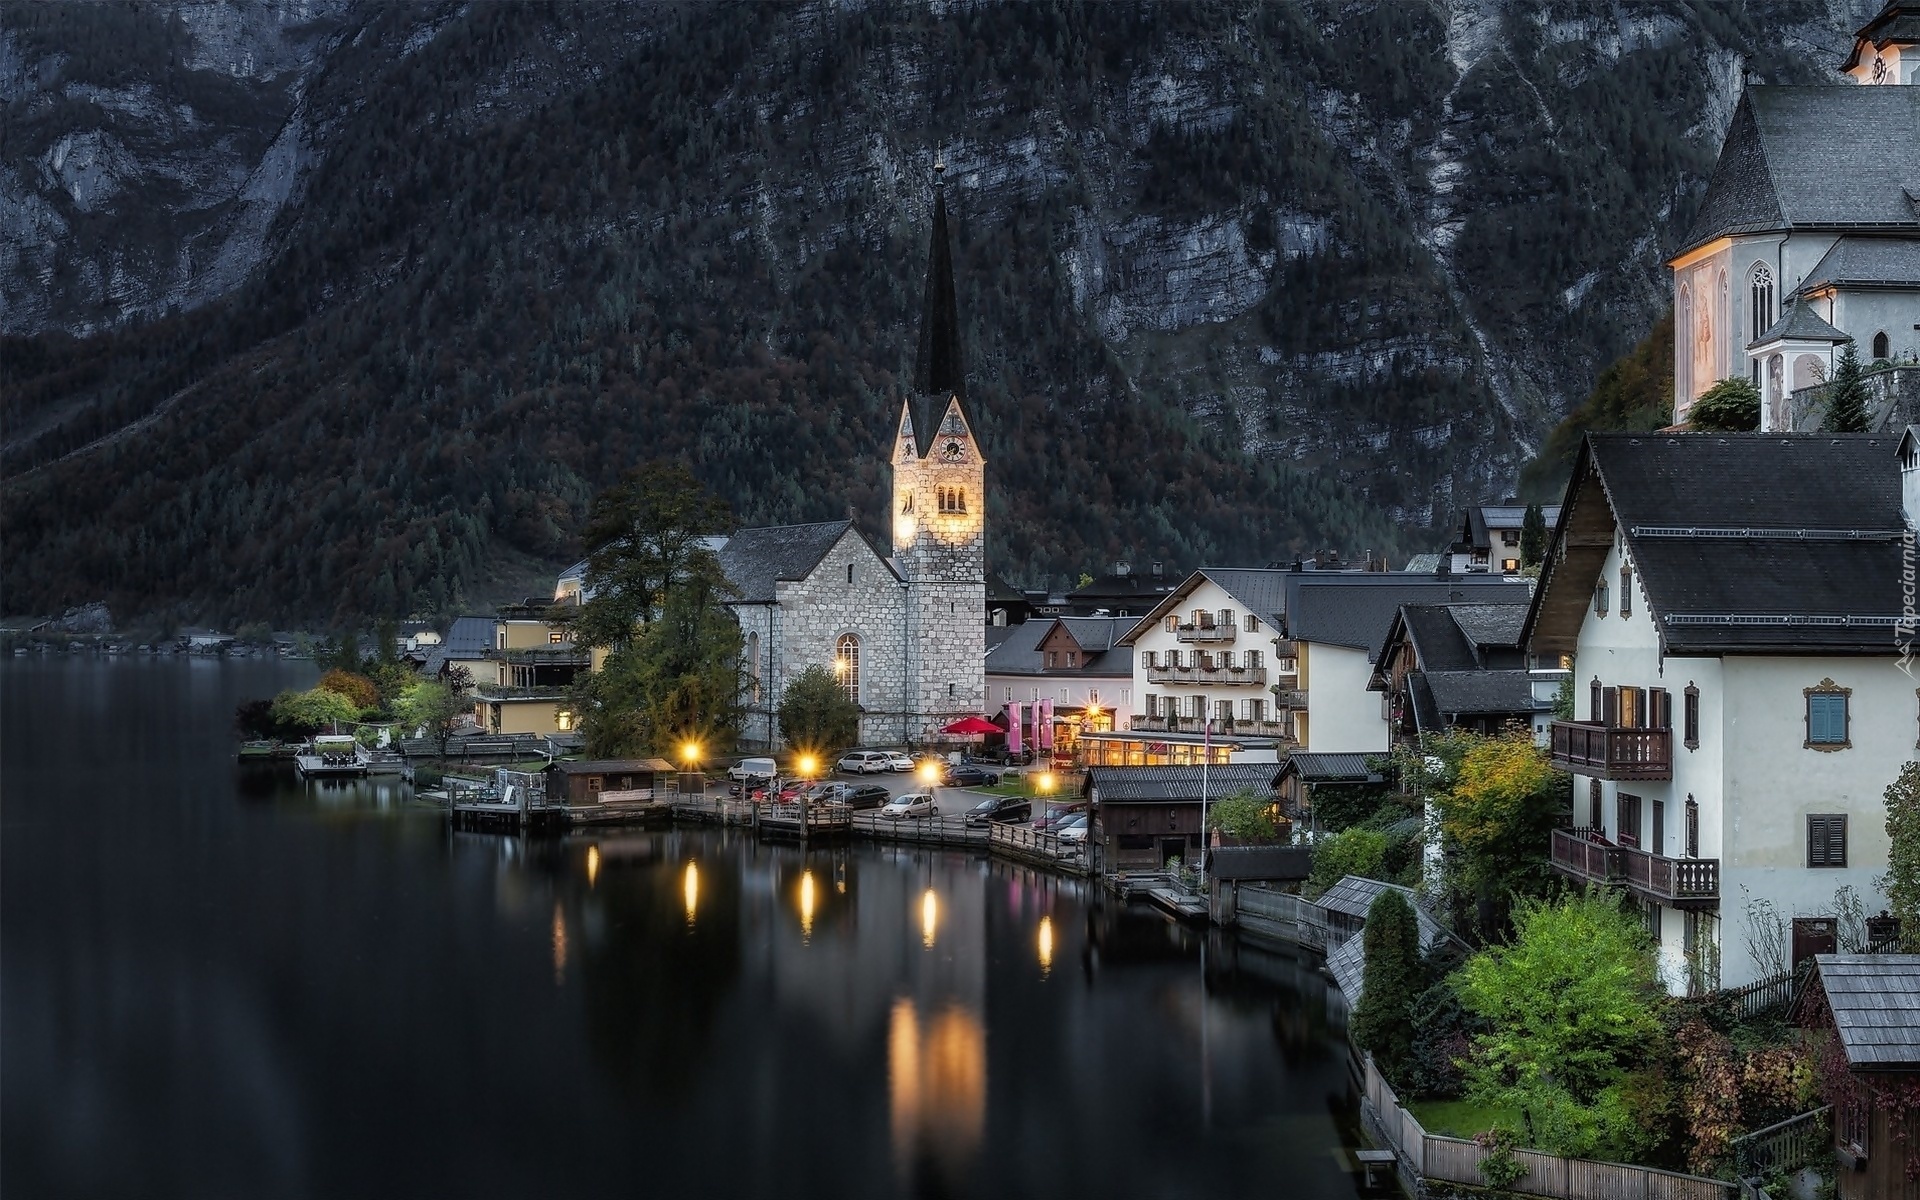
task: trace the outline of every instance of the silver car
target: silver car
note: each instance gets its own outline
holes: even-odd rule
[[[910,793],[897,796],[880,809],[880,816],[895,820],[922,817],[938,817],[939,812],[932,795],[925,793]]]
[[[894,772],[909,773],[915,769],[915,762],[910,756],[903,752],[888,752],[887,757],[889,770]]]

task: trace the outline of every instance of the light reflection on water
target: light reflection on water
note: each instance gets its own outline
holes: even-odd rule
[[[280,771],[235,768],[227,725],[238,700],[312,682],[287,664],[108,664],[71,660],[0,667],[0,948],[0,1104],[8,1153],[0,1159],[0,1195],[524,1196],[589,1191],[822,1197],[1250,1194],[1279,1182],[1304,1200],[1354,1194],[1335,1159],[1348,1088],[1314,969],[1227,942],[1207,950],[1205,988],[1197,938],[1152,914],[1129,913],[1083,883],[968,855],[863,843],[801,850],[718,829],[614,830],[561,838],[454,831],[391,778],[309,787]]]

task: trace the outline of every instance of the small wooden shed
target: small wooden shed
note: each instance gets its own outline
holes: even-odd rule
[[[1844,1080],[1838,1095],[1830,1095],[1834,1149],[1841,1165],[1836,1178],[1836,1194],[1841,1200],[1920,1199],[1920,1181],[1912,1168],[1920,1163],[1920,1115],[1914,1114],[1910,1100],[1920,1092],[1920,954],[1825,954],[1814,957],[1814,967],[1795,1008],[1800,1023],[1831,1037],[1815,1054],[1828,1057],[1817,1068],[1824,1080]]]
[[[549,787],[549,794],[571,805],[644,801],[666,796],[676,789],[677,769],[665,759],[564,760],[555,761],[549,769],[559,785]]]

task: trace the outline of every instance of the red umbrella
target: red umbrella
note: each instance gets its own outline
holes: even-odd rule
[[[1004,732],[1001,727],[988,720],[975,716],[969,716],[944,727],[943,732],[954,734],[983,734]]]

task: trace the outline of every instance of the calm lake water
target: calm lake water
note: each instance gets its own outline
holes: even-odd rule
[[[235,766],[229,716],[238,701],[312,683],[310,663],[25,658],[0,662],[0,1184],[6,1197],[768,1196],[786,1200],[904,1196],[1353,1197],[1337,1148],[1350,1138],[1345,1075],[1319,977],[1288,958],[1193,934],[1076,884],[970,856],[855,846],[802,852],[716,831],[613,832],[560,840],[449,832],[438,810],[415,805],[398,780],[309,786],[276,769]]]

